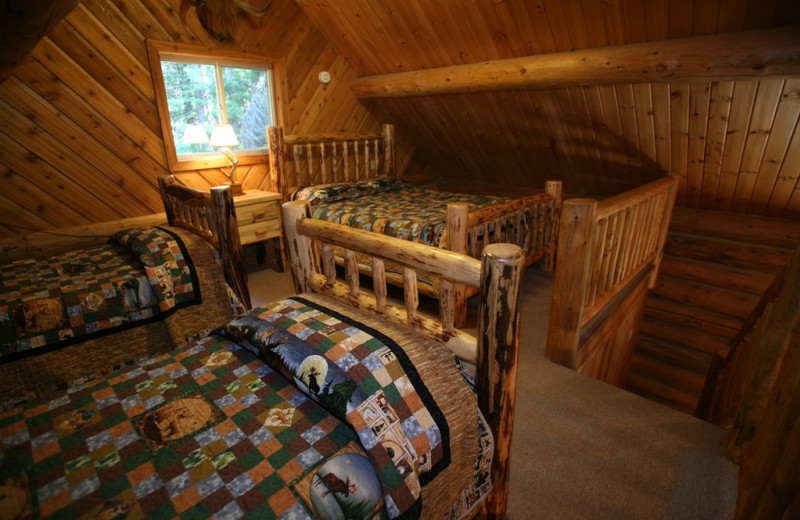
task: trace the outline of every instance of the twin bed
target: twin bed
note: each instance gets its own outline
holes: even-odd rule
[[[481,260],[424,245],[306,218],[306,202],[294,202],[283,209],[287,248],[299,295],[232,318],[218,319],[213,331],[164,354],[147,357],[120,370],[8,408],[0,415],[2,508],[25,515],[78,517],[126,514],[164,516],[248,515],[314,517],[461,517],[475,514],[475,506],[482,502],[494,517],[502,517],[507,496],[508,460],[513,409],[518,333],[519,280],[526,257],[517,246],[499,243],[487,248]],[[474,337],[455,328],[452,292],[455,286],[468,286],[480,294],[478,335]],[[374,272],[373,293],[362,292],[356,275],[348,270],[345,283],[338,281],[331,254],[335,247],[370,260]],[[443,292],[439,320],[426,317],[418,309],[417,279],[439,278]],[[388,263],[403,269],[405,304],[399,308],[388,301],[382,272]],[[206,227],[213,204],[200,211],[172,210],[171,222]],[[477,384],[457,361],[452,352],[475,367]],[[231,194],[223,188],[214,197],[224,209]],[[87,353],[83,364],[97,368],[91,353]],[[71,351],[81,343],[54,352]],[[117,335],[105,337],[113,346]]]
[[[168,222],[163,222],[163,215],[152,220],[152,224],[95,236],[94,230],[76,230],[73,236],[63,236],[62,250],[34,257],[25,255],[1,264],[0,324],[0,401],[5,403],[41,394],[156,352],[165,352],[185,343],[191,337],[218,326],[231,318],[250,302],[244,285],[224,281],[220,260],[221,254],[225,264],[232,264],[229,251],[242,248],[237,244],[225,243],[220,254],[218,229],[227,219],[225,211],[232,212],[232,198],[221,190],[213,195],[179,187],[162,192],[169,215]],[[194,211],[196,218],[186,218]],[[184,206],[192,211],[178,210]],[[72,243],[81,246],[70,249]]]

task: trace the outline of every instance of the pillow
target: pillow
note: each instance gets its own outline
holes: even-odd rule
[[[407,181],[396,178],[389,178],[383,177],[355,183],[349,183],[318,185],[303,188],[295,192],[292,200],[307,200],[311,208],[323,202],[330,202],[342,200],[367,193],[405,188],[413,185]]]

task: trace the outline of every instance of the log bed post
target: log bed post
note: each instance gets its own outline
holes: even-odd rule
[[[288,183],[284,182],[285,176],[283,156],[285,149],[283,132],[282,127],[276,126],[269,126],[267,129],[267,141],[269,144],[269,164],[270,168],[269,183],[269,191],[280,193],[282,197],[282,201],[288,200],[288,193],[284,193],[288,188]]]
[[[388,177],[396,177],[395,164],[395,144],[394,146],[395,133],[393,124],[384,124],[382,128],[384,156],[384,174]]]
[[[554,272],[557,258],[557,242],[563,197],[563,185],[561,181],[557,180],[548,180],[545,184],[545,193],[549,195],[553,198],[553,208],[549,215],[544,217],[548,219],[546,226],[550,229],[549,238],[549,242],[547,245],[548,254],[544,263],[544,269]]]
[[[286,247],[293,253],[288,255],[291,262],[291,271],[293,278],[296,292],[300,294],[311,290],[308,281],[312,274],[320,271],[318,254],[311,239],[298,233],[297,228],[297,223],[308,215],[308,202],[297,200],[283,203],[284,210],[283,215],[284,236]]]
[[[481,270],[481,303],[479,308],[476,377],[479,407],[484,413],[494,436],[495,446],[491,472],[493,489],[484,504],[484,515],[490,519],[504,519],[508,495],[510,462],[516,392],[517,365],[519,349],[519,316],[520,282],[526,257],[519,246],[504,243],[488,245],[483,252]]]
[[[447,207],[446,219],[447,225],[447,249],[451,251],[464,254],[468,254],[468,246],[467,242],[469,214],[469,205],[465,203],[450,203]],[[453,325],[459,328],[465,324],[467,315],[467,294],[466,287],[460,284],[453,286],[452,294],[453,300]]]
[[[211,188],[211,196],[217,224],[218,246],[223,259],[225,274],[232,288],[246,309],[250,309],[252,305],[247,281],[246,264],[238,230],[232,191],[229,186],[217,186]]]

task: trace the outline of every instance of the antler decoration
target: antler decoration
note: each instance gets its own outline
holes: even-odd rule
[[[219,41],[224,41],[230,39],[235,28],[239,9],[243,10],[248,13],[258,16],[262,16],[269,10],[272,2],[269,2],[264,8],[260,9],[255,8],[244,0],[185,0],[183,1],[195,7],[197,16],[201,24],[213,37]]]

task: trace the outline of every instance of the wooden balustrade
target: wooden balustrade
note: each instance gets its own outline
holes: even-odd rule
[[[666,177],[602,201],[591,199],[570,199],[563,203],[557,253],[559,260],[555,276],[546,354],[552,360],[591,376],[619,386],[624,386],[638,330],[645,293],[654,284],[661,258],[675,196],[675,178]]]

